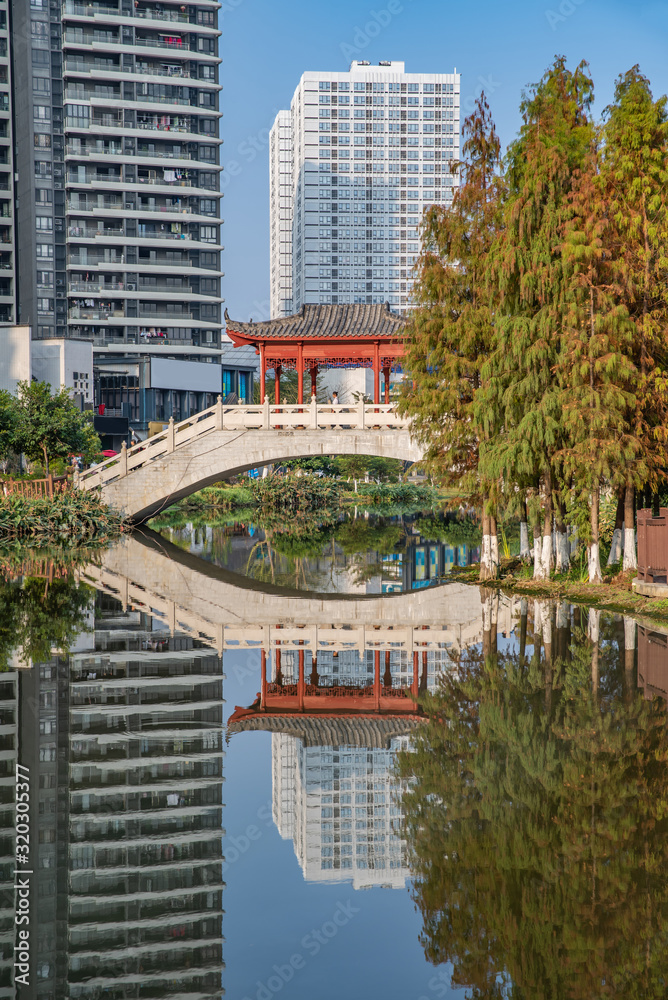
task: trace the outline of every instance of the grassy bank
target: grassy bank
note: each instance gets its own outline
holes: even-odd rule
[[[317,512],[329,513],[356,506],[372,508],[393,507],[424,509],[433,507],[439,503],[438,492],[429,486],[400,483],[386,484],[357,482],[357,486],[343,480],[324,477],[288,475],[284,476],[271,476],[254,482],[248,486],[235,486],[223,485],[208,487],[190,496],[177,506],[182,510],[200,510],[209,509],[221,511],[252,510],[266,514],[274,512],[306,513]]]
[[[30,498],[19,496],[0,497],[0,545],[17,541],[29,544],[61,543],[78,544],[94,541],[99,542],[117,538],[123,530],[125,520],[122,515],[112,510],[93,494],[76,491],[72,491],[50,498]]]
[[[565,577],[555,576],[549,580],[536,580],[522,574],[525,568],[517,559],[502,561],[500,578],[493,581],[480,581],[478,565],[453,569],[453,577],[462,582],[482,585],[508,593],[527,597],[566,600],[572,603],[595,608],[612,613],[627,614],[663,625],[668,625],[668,600],[644,597],[634,592],[631,586],[634,573],[619,573],[609,572],[601,584],[591,584],[573,576]]]

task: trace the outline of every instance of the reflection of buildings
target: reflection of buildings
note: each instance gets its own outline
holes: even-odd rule
[[[40,805],[38,845],[33,861],[40,912],[36,960],[38,996],[64,998],[217,997],[222,995],[222,743],[222,665],[218,655],[194,640],[153,631],[151,619],[134,611],[122,612],[118,603],[99,595],[95,635],[88,648],[32,669],[39,672],[39,749],[33,777],[34,795],[39,784]],[[35,724],[27,716],[22,719],[26,737],[34,740]]]
[[[411,730],[419,723],[420,711],[413,698],[419,691],[433,687],[436,672],[448,661],[444,647],[409,654],[404,650],[320,650],[315,661],[310,651],[292,648],[274,651],[271,682],[267,677],[267,662],[264,654],[260,702],[248,710],[237,709],[230,720],[231,731],[263,729],[272,732],[272,789],[274,821],[283,839],[292,839],[305,879],[321,881],[351,880],[355,889],[376,886],[403,887],[409,873],[405,861],[405,844],[399,835],[401,789],[391,774],[396,751],[407,747]]]
[[[401,587],[383,589],[383,593],[395,589],[405,592],[426,587],[448,575],[454,566],[467,566],[479,561],[479,548],[471,548],[466,545],[453,546],[437,541],[431,541],[418,537],[409,540],[401,562]]]

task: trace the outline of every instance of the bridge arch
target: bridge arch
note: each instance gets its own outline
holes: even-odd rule
[[[120,510],[135,523],[142,523],[173,504],[212,483],[268,464],[303,458],[331,455],[335,456],[366,455],[414,462],[421,458],[421,452],[406,429],[364,430],[303,430],[299,431],[254,429],[250,430],[220,430],[194,439],[171,452],[100,483],[103,501]]]

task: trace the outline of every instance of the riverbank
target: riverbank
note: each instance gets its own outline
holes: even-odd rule
[[[17,541],[29,545],[37,545],[65,543],[78,545],[93,541],[100,543],[114,540],[119,537],[126,525],[125,517],[107,506],[94,494],[69,490],[51,497],[40,496],[30,497],[18,495],[0,496],[0,547]]]
[[[517,573],[522,564],[517,560],[509,560],[501,569],[501,577],[496,580],[480,580],[479,565],[453,569],[452,578],[464,582],[492,588],[506,593],[540,599],[566,600],[574,604],[585,605],[607,612],[630,615],[663,625],[668,627],[668,600],[643,597],[632,590],[633,573],[611,575],[600,584],[596,584],[559,577],[541,581],[523,577]]]
[[[243,486],[222,485],[207,487],[180,502],[176,508],[182,511],[202,511],[207,509],[219,511],[254,510],[264,513],[287,511],[294,513],[318,512],[324,515],[337,511],[362,506],[370,509],[396,505],[416,509],[430,509],[441,504],[438,492],[430,486],[401,483],[382,483],[352,482],[326,477],[288,475],[267,477]]]

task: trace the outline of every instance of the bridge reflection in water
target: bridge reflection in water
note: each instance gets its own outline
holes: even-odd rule
[[[245,589],[197,558],[133,539],[104,554],[102,565],[88,567],[80,576],[98,590],[90,611],[94,632],[82,635],[66,655],[4,674],[0,709],[7,749],[5,779],[12,782],[19,744],[36,792],[31,820],[38,833],[31,858],[41,916],[35,954],[45,996],[120,1000],[144,996],[213,998],[222,996],[223,655],[239,649],[256,650],[258,697],[250,706],[237,708],[228,722],[233,747],[254,731],[271,732],[273,819],[281,836],[291,840],[306,881],[350,881],[355,888],[404,885],[408,876],[406,843],[402,834],[402,788],[393,775],[393,759],[424,719],[415,695],[435,687],[440,671],[451,669],[451,656],[474,643],[489,652],[515,631],[517,643],[541,642],[545,657],[559,654],[577,612],[565,605],[505,600],[453,583],[416,594],[346,600]],[[636,677],[636,624],[626,618],[618,640],[628,680],[649,696],[668,693],[668,637],[658,629],[639,628]],[[589,634],[596,648],[596,612],[590,613]]]

